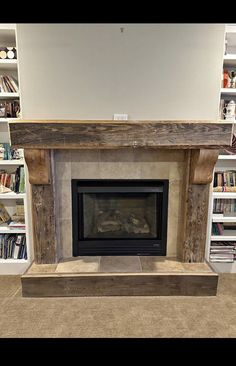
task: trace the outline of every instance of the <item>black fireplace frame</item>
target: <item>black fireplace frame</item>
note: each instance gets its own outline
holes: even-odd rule
[[[123,256],[134,255],[153,256],[151,255],[162,256],[166,255],[167,230],[168,202],[169,180],[163,179],[131,179],[72,179],[71,183],[72,189],[72,226],[73,248],[73,256],[86,256],[107,255],[111,256],[119,255]],[[78,219],[79,221],[79,225],[83,225],[83,219],[81,215],[82,201],[82,193],[93,193],[106,192],[109,186],[109,192],[157,192],[159,187],[163,188],[162,197],[162,203],[161,230],[160,239],[151,238],[145,239],[134,238],[122,239],[87,239],[80,236],[78,225]]]

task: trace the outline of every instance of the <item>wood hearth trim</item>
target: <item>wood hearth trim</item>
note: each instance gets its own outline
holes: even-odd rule
[[[48,149],[111,149],[131,147],[163,148],[172,149],[197,149],[201,148],[214,149],[220,148],[220,146],[231,146],[233,124],[227,124],[222,122],[208,121],[105,121],[95,120],[85,121],[81,120],[75,121],[26,121],[22,120],[15,122],[9,122],[12,146],[17,148]]]

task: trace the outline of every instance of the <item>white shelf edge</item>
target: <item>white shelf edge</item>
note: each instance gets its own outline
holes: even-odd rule
[[[19,97],[19,93],[17,92],[18,93],[8,92],[10,93],[1,92],[0,95],[0,99],[11,98],[15,98]]]
[[[236,160],[236,154],[234,155],[220,155],[218,156],[218,160]]]
[[[214,199],[217,198],[223,198],[227,199],[230,198],[234,199],[235,198],[236,200],[236,192],[214,192],[213,190],[212,196]]]
[[[212,222],[236,222],[236,216],[235,216],[229,217],[231,216],[226,216],[214,214],[212,216]]]
[[[9,192],[11,193],[0,193],[0,199],[22,199],[26,197],[26,194],[24,193],[18,193],[18,194],[14,192]]]
[[[230,95],[235,94],[236,94],[236,88],[221,88],[221,93],[224,94],[232,94]]]
[[[0,258],[0,262],[1,264],[4,263],[12,264],[23,263],[27,263],[30,261],[27,259],[15,259],[11,258],[5,259]]]
[[[11,64],[17,64],[17,59],[0,59],[0,65]]]
[[[13,166],[24,165],[24,160],[21,160],[13,159],[11,160],[0,160],[0,166]]]
[[[8,123],[8,122],[20,120],[20,118],[16,118],[12,117],[14,118],[0,118],[0,123],[4,122],[3,123],[5,122]]]
[[[211,241],[236,241],[236,235],[232,236],[226,235],[212,235],[211,237]]]
[[[4,228],[0,228],[0,234],[24,234],[26,233],[26,229],[16,229]]]

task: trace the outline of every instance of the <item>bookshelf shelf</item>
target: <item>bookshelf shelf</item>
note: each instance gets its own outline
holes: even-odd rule
[[[20,229],[11,229],[8,227],[7,226],[3,227],[1,225],[0,230],[0,234],[22,234],[26,233],[26,230]]]
[[[26,195],[25,193],[20,193],[10,192],[8,193],[0,193],[0,200],[5,199],[23,199],[27,196]]]
[[[26,263],[29,261],[25,259],[19,259],[9,258],[7,259],[0,259],[0,263],[14,263],[12,264],[21,263]]]
[[[235,95],[236,93],[236,88],[221,88],[221,94]]]
[[[16,70],[17,68],[17,60],[15,59],[6,59],[4,60],[0,60],[0,70],[9,70],[13,69]]]
[[[211,236],[211,241],[236,241],[236,233],[235,231],[235,235],[217,235]]]
[[[221,223],[228,222],[232,223],[235,222],[236,224],[236,216],[227,216],[229,217],[225,216],[216,214],[213,214],[212,217],[212,222],[223,222]]]
[[[236,160],[236,154],[234,155],[220,155],[218,156],[218,160]]]
[[[1,92],[0,95],[0,99],[16,98],[19,98],[19,93],[8,92],[10,93]]]
[[[223,61],[224,59],[224,65],[230,65],[235,66],[236,64],[236,54],[227,54],[229,55],[225,55]]]
[[[213,199],[219,198],[224,199],[236,199],[236,192],[213,192],[212,195]]]
[[[0,160],[0,167],[3,166],[15,166],[24,165],[24,160],[19,160],[21,159],[17,160],[18,159],[14,160]]]

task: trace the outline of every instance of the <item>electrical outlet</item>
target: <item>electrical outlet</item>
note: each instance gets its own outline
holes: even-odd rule
[[[128,120],[128,114],[114,114],[114,115],[113,119],[116,120]]]

